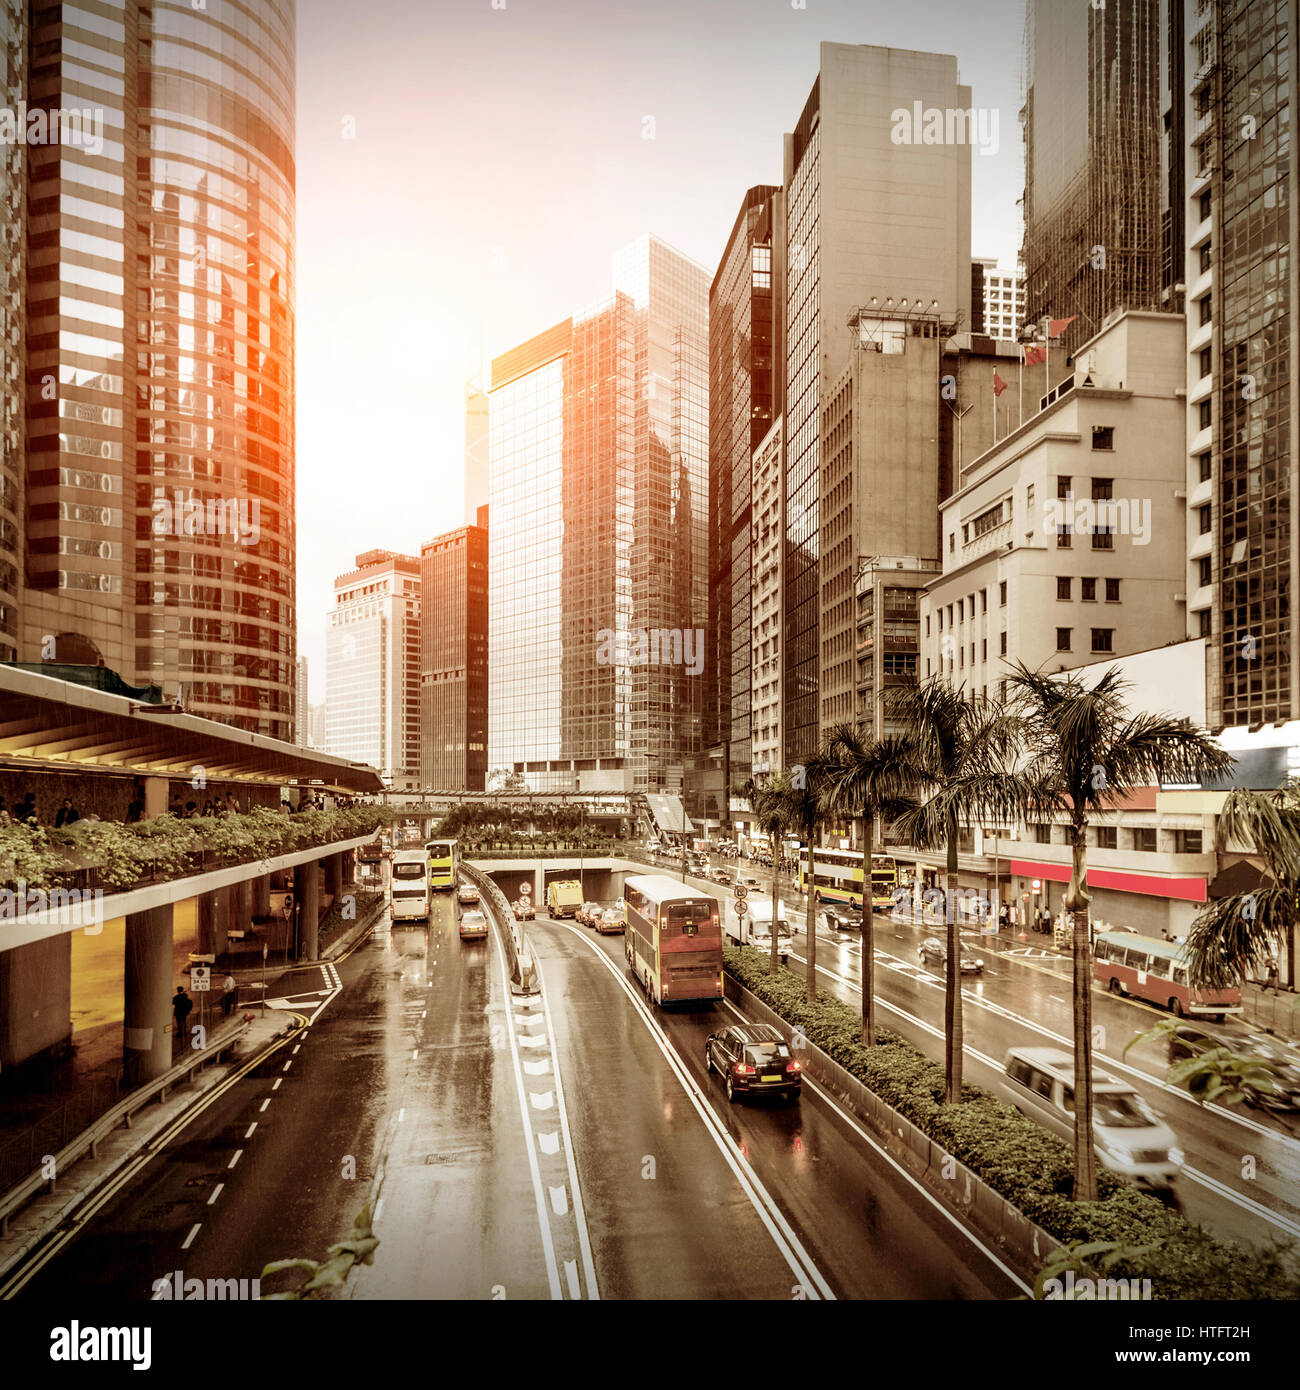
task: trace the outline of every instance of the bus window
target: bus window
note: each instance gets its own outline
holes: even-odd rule
[[[1125,950],[1125,964],[1129,967],[1144,972],[1149,972],[1151,963],[1149,954],[1143,950],[1130,947]]]
[[[1188,973],[1186,964],[1178,964],[1174,967],[1173,978],[1176,983],[1184,986],[1188,986]]]

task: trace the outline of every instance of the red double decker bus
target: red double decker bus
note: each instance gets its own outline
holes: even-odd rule
[[[717,900],[665,875],[634,875],[627,878],[624,890],[626,906],[625,953],[629,969],[653,1002],[663,1004],[711,1002],[723,998],[723,966],[720,906]]]
[[[1094,978],[1114,993],[1137,997],[1168,1008],[1177,1016],[1212,1017],[1221,1022],[1226,1015],[1242,1013],[1242,999],[1240,987],[1214,991],[1193,989],[1189,985],[1185,944],[1163,941],[1128,932],[1099,932],[1094,940]]]

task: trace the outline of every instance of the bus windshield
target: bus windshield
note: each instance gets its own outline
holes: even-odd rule
[[[667,931],[674,934],[678,932],[685,936],[719,935],[714,911],[710,902],[698,901],[670,903],[666,906]]]
[[[416,862],[395,862],[392,867],[393,878],[410,880],[421,879],[425,877],[426,870],[423,864]]]

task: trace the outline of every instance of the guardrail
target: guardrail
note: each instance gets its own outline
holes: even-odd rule
[[[43,1191],[54,1192],[59,1176],[87,1153],[96,1156],[99,1143],[121,1125],[129,1126],[135,1113],[154,1100],[163,1101],[172,1087],[192,1077],[193,1073],[231,1049],[247,1030],[248,1024],[241,1022],[236,1029],[174,1066],[162,1076],[134,1090],[116,1105],[102,1114],[72,1140],[51,1156],[56,1177],[46,1177],[44,1161],[29,1172],[28,1176],[9,1188],[0,1199],[0,1236],[7,1235],[10,1217]]]
[[[461,871],[479,891],[482,902],[491,909],[493,919],[499,928],[511,973],[512,992],[530,994],[537,991],[536,970],[531,951],[524,937],[523,930],[504,894],[492,878],[462,859]]]

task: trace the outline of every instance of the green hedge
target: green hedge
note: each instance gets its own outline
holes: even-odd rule
[[[770,956],[747,946],[724,950],[727,973],[903,1115],[1047,1232],[1060,1241],[1114,1241],[1133,1248],[1158,1243],[1155,1252],[1121,1261],[1107,1271],[1109,1277],[1150,1278],[1153,1296],[1160,1299],[1300,1299],[1300,1274],[1287,1244],[1255,1251],[1222,1241],[1105,1169],[1098,1171],[1099,1200],[1093,1204],[1072,1202],[1073,1148],[983,1088],[965,1084],[962,1105],[944,1106],[944,1069],[911,1043],[880,1028],[874,1049],[861,1043],[861,1017],[853,1008],[822,991],[808,1004],[805,979],[788,972],[769,975]]]

